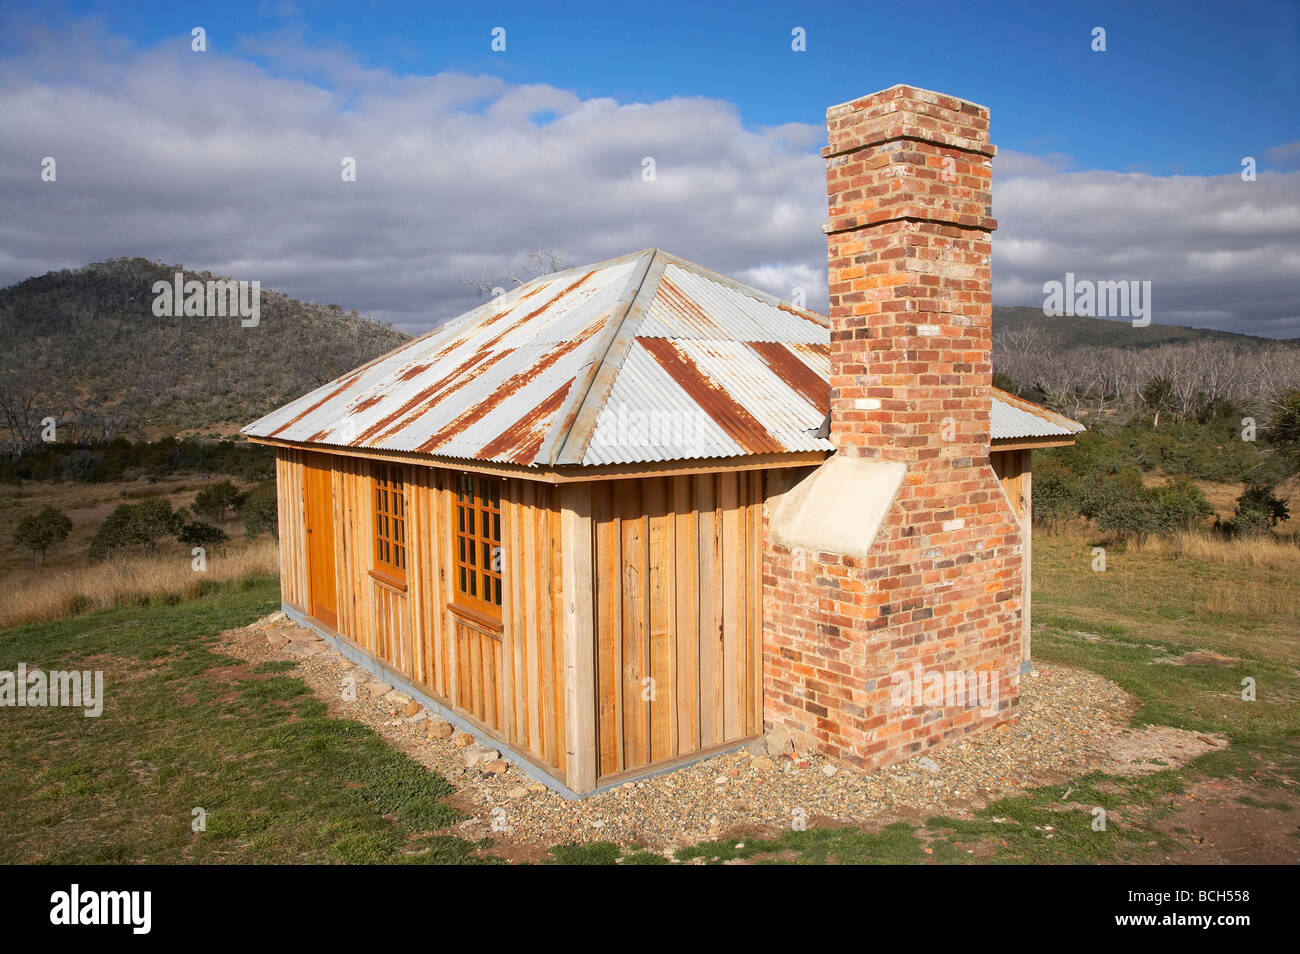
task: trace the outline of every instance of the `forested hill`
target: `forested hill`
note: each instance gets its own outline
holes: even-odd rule
[[[0,429],[27,431],[49,415],[66,424],[58,439],[99,440],[118,435],[136,438],[195,431],[231,434],[245,423],[392,348],[409,337],[393,327],[332,306],[294,300],[263,287],[260,293],[260,320],[256,327],[242,327],[239,317],[156,317],[154,282],[172,282],[176,273],[204,282],[223,278],[137,258],[122,258],[34,277],[0,290]]]

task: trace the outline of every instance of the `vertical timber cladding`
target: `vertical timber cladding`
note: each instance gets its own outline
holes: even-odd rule
[[[561,585],[561,516],[555,487],[513,478],[502,482],[503,608],[500,628],[465,619],[455,611],[452,583],[456,471],[413,464],[403,468],[406,515],[407,574],[404,584],[375,573],[374,464],[365,458],[281,450],[277,458],[277,497],[280,510],[282,598],[407,677],[434,698],[474,719],[485,729],[562,776],[566,765],[566,728]],[[333,575],[337,605],[336,619],[323,618],[311,608],[308,509],[316,506],[320,522],[331,497],[334,538]],[[308,490],[328,486],[329,494]]]
[[[761,595],[762,475],[761,471],[603,481],[593,483],[593,585],[595,589],[598,775],[603,779],[755,736],[762,731],[762,599]]]
[[[999,479],[1003,490],[1020,522],[1023,537],[1021,662],[1026,664],[1031,659],[1032,538],[1032,451],[1027,449],[1004,451],[993,450],[990,454],[990,463]]]
[[[303,510],[303,481],[302,452],[294,450],[276,449],[276,484],[281,600],[302,612],[307,612],[307,581],[305,520]]]

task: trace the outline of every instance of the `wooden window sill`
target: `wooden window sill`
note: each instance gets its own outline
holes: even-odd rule
[[[485,630],[489,630],[491,634],[499,636],[503,634],[504,628],[502,620],[494,617],[478,609],[452,602],[448,604],[448,610],[470,624]]]
[[[408,591],[408,582],[372,569],[368,572],[372,579],[400,592],[405,593]]]

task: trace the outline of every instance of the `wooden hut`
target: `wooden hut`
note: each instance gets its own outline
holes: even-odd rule
[[[842,507],[845,527],[886,536],[908,491],[887,490],[895,463],[915,476],[925,468],[853,453],[863,417],[885,414],[884,440],[912,446],[908,422],[885,399],[878,413],[836,374],[855,371],[835,355],[843,301],[832,273],[832,319],[806,311],[660,250],[650,249],[586,267],[540,277],[278,409],[243,430],[250,439],[276,447],[283,606],[290,615],[567,795],[578,795],[740,745],[781,720],[808,746],[852,764],[871,764],[870,741],[816,724],[857,691],[833,667],[790,676],[801,640],[824,641],[817,620],[836,618],[844,607],[790,607],[783,583],[797,578],[785,565],[800,558],[800,533],[819,540],[812,514]],[[1027,658],[1029,450],[1069,442],[1079,425],[991,388],[989,368],[977,361],[949,382],[952,357],[937,353],[933,371],[983,421],[985,446],[964,463],[1003,488],[1004,502],[987,504],[1015,526],[1012,593],[1001,600],[1016,628],[1015,665]],[[861,459],[866,501],[827,499],[826,464]],[[811,550],[814,567],[855,558]],[[841,553],[871,553],[872,540],[855,537]],[[879,604],[863,616],[865,634],[880,626]]]

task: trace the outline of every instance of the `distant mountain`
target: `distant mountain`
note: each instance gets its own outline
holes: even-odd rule
[[[0,414],[0,429],[31,433],[43,417],[54,416],[65,426],[58,439],[101,439],[110,436],[148,437],[194,431],[233,434],[245,423],[392,348],[408,338],[402,331],[336,306],[302,302],[262,287],[260,294],[260,319],[256,327],[242,327],[240,317],[159,317],[154,314],[155,282],[172,282],[179,270],[186,280],[210,281],[221,277],[137,258],[123,258],[33,277],[0,291]]]
[[[1051,338],[1063,349],[1082,347],[1110,347],[1143,349],[1168,344],[1187,344],[1205,341],[1216,341],[1241,347],[1260,347],[1279,344],[1300,347],[1300,339],[1273,339],[1223,331],[1152,323],[1142,328],[1134,327],[1130,321],[1078,316],[1046,317],[1041,307],[1011,306],[993,306],[994,340],[1008,334],[1032,329]]]

